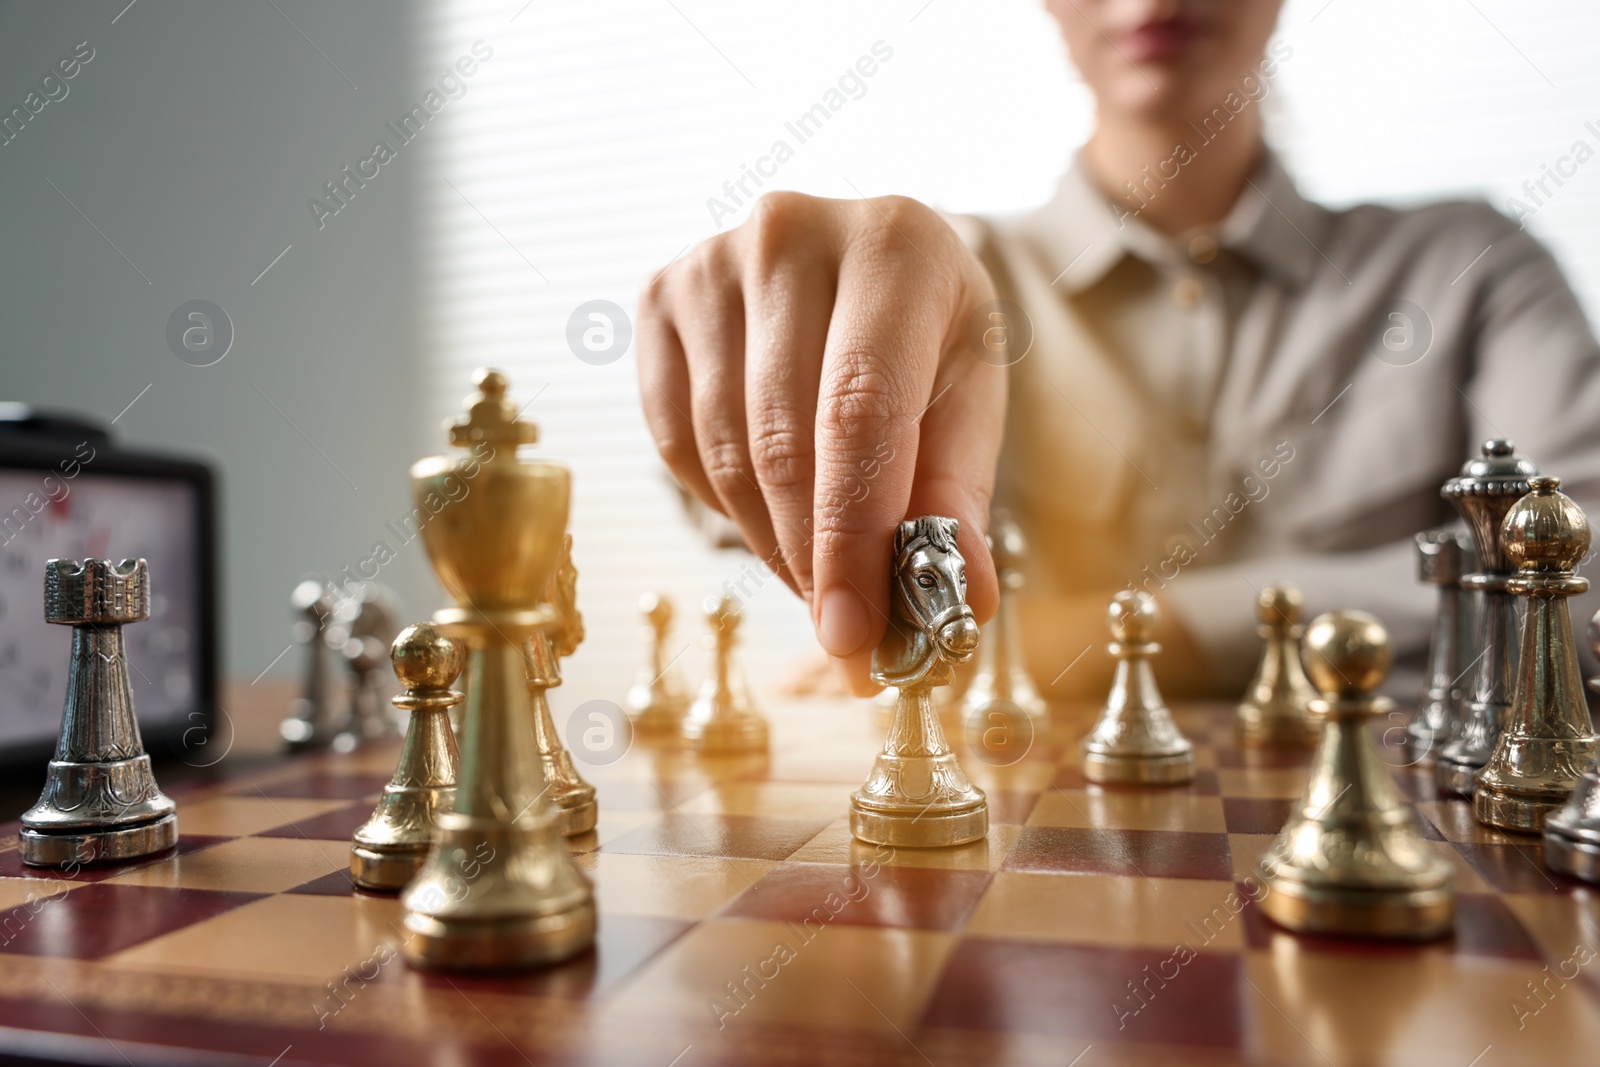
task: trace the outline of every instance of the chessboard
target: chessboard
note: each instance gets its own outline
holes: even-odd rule
[[[1537,839],[1514,839],[1478,826],[1467,803],[1435,796],[1431,765],[1382,744],[1429,842],[1457,871],[1458,917],[1449,939],[1422,945],[1297,936],[1272,926],[1252,903],[1249,879],[1305,781],[1308,753],[1237,748],[1231,706],[1175,704],[1176,720],[1197,747],[1198,776],[1186,786],[1138,789],[1091,786],[1078,771],[1076,742],[1091,725],[1093,708],[1060,710],[1020,760],[998,767],[963,749],[963,764],[990,799],[988,839],[952,850],[891,850],[851,842],[846,805],[883,741],[884,714],[869,702],[817,698],[773,705],[770,756],[706,757],[637,740],[620,761],[581,770],[599,789],[599,826],[570,845],[597,888],[601,924],[594,949],[550,970],[500,975],[419,973],[401,959],[397,900],[356,891],[347,875],[349,834],[366,818],[397,757],[394,745],[283,758],[238,777],[175,787],[182,837],[176,854],[135,865],[64,873],[22,868],[10,826],[0,858],[0,1053],[29,1062],[251,1064],[623,1064],[1098,1065],[1117,1064],[1593,1064],[1600,1045],[1600,907],[1595,890],[1544,869]]]

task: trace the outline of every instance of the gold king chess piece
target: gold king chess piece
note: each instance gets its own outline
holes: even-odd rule
[[[570,497],[570,473],[554,462],[518,457],[518,447],[536,442],[537,428],[521,420],[502,373],[482,369],[466,420],[450,425],[450,444],[471,452],[420,460],[410,470],[415,501],[434,515],[421,532],[433,568],[457,606],[437,611],[433,621],[443,632],[467,642],[467,696],[462,717],[461,761],[453,810],[439,813],[437,836],[425,864],[400,897],[406,937],[401,950],[413,964],[443,968],[494,969],[546,965],[581,952],[593,942],[597,920],[592,887],[573,862],[546,790],[525,671],[524,653],[530,638],[560,624],[559,611],[546,603],[548,583],[560,560]]]
[[[1567,598],[1588,591],[1589,581],[1576,575],[1576,567],[1589,548],[1591,538],[1587,519],[1577,504],[1559,490],[1559,478],[1538,476],[1530,480],[1531,491],[1512,507],[1502,523],[1501,540],[1505,554],[1518,572],[1506,582],[1507,592],[1529,600],[1522,621],[1520,652],[1509,714],[1491,758],[1474,780],[1473,806],[1480,823],[1523,834],[1541,832],[1546,816],[1566,803],[1595,754],[1596,738],[1584,696]]]
[[[389,651],[394,670],[405,691],[391,700],[395,707],[411,714],[398,766],[370,818],[353,833],[350,863],[351,876],[363,889],[398,892],[417,875],[437,834],[438,813],[449,810],[453,802],[460,757],[449,719],[449,710],[463,701],[462,695],[450,688],[463,670],[464,646],[427,622],[407,627],[397,636]]]
[[[1176,784],[1190,781],[1194,775],[1193,744],[1179,731],[1156,685],[1149,659],[1161,649],[1152,639],[1159,620],[1155,599],[1143,591],[1125,590],[1114,595],[1108,611],[1108,624],[1114,639],[1106,648],[1118,661],[1109,697],[1093,730],[1080,742],[1082,773],[1091,782],[1133,784]]]
[[[1257,602],[1259,632],[1265,643],[1256,675],[1238,708],[1236,723],[1239,740],[1247,746],[1302,746],[1316,743],[1319,722],[1310,713],[1310,703],[1317,696],[1303,670],[1301,656],[1304,604],[1300,590],[1287,583],[1275,583],[1260,591]]]
[[[707,615],[713,646],[713,671],[682,721],[681,734],[694,749],[710,754],[765,752],[768,746],[768,726],[756,705],[735,657],[736,633],[740,620],[736,605],[730,597],[708,602]]]
[[[59,738],[39,801],[21,816],[20,853],[25,865],[60,867],[131,859],[171,849],[179,841],[175,803],[158,788],[136,721],[122,626],[150,617],[150,591],[146,560],[82,560],[50,559],[45,570],[44,603],[47,622],[72,626],[69,677]]]
[[[957,520],[934,515],[901,522],[894,536],[891,575],[891,619],[882,643],[873,651],[872,681],[900,691],[886,742],[865,784],[851,796],[849,825],[855,839],[902,848],[954,846],[982,839],[988,832],[988,809],[985,794],[971,783],[945,739],[932,698],[933,688],[950,683],[955,665],[969,661],[979,644],[979,631],[966,600],[965,564],[957,545]]]
[[[573,654],[584,637],[583,621],[576,605],[576,569],[571,556],[572,536],[564,537],[559,567],[551,577],[545,602],[557,610],[559,620],[549,629],[531,636],[526,673],[541,764],[549,788],[548,796],[559,817],[563,834],[571,837],[593,829],[597,821],[596,789],[582,778],[556,730],[546,692],[561,685],[560,660]]]
[[[647,624],[648,658],[637,679],[627,694],[627,710],[637,731],[652,734],[677,733],[691,701],[688,691],[677,668],[676,657],[668,655],[668,641],[674,613],[671,601],[661,593],[646,593],[639,599],[639,609]]]
[[[1552,869],[1591,882],[1600,882],[1600,753],[1582,775],[1564,807],[1547,815],[1544,824],[1544,860]],[[1600,612],[1597,612],[1588,625],[1588,637],[1591,650],[1600,658]],[[1600,691],[1600,676],[1589,680],[1590,690]]]
[[[1511,441],[1497,438],[1484,443],[1481,456],[1464,465],[1459,476],[1448,481],[1440,490],[1466,521],[1472,536],[1478,571],[1461,576],[1461,588],[1483,592],[1476,648],[1480,652],[1469,698],[1458,707],[1457,728],[1436,757],[1437,786],[1443,792],[1469,798],[1476,773],[1487,763],[1496,746],[1508,713],[1517,646],[1512,637],[1515,621],[1515,601],[1505,586],[1515,568],[1506,557],[1500,538],[1503,519],[1514,503],[1529,491],[1530,479],[1540,474],[1532,462],[1516,453]]]
[[[1016,595],[1026,581],[1022,569],[1027,547],[1021,529],[1007,512],[995,511],[988,539],[1000,586],[1000,604],[994,619],[982,631],[973,677],[961,699],[961,715],[969,730],[988,728],[990,715],[999,712],[1004,718],[1020,713],[1038,721],[1048,718],[1048,709],[1022,662],[1021,635],[1017,616]]]
[[[1298,932],[1421,940],[1446,934],[1454,919],[1451,864],[1429,847],[1367,731],[1368,721],[1391,712],[1392,702],[1376,693],[1388,670],[1391,654],[1386,631],[1376,619],[1360,611],[1321,614],[1306,631],[1306,668],[1320,695],[1312,708],[1326,719],[1305,790],[1275,844],[1260,860],[1265,892],[1260,904],[1268,918]]]

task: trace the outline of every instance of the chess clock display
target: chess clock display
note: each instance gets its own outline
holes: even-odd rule
[[[152,594],[150,620],[126,628],[127,656],[139,726],[151,755],[203,752],[212,730],[216,697],[217,633],[215,580],[214,476],[207,464],[120,446],[104,427],[77,417],[44,413],[20,404],[0,404],[0,764],[15,765],[47,758],[55,742],[66,694],[71,628],[46,624],[42,604],[46,560],[146,558]]]

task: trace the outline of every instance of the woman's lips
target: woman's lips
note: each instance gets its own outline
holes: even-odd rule
[[[1200,27],[1191,20],[1180,17],[1168,20],[1147,22],[1121,35],[1122,50],[1132,62],[1161,62],[1176,58],[1185,52],[1199,35]]]

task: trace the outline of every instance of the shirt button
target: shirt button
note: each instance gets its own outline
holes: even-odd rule
[[[1216,257],[1218,250],[1218,245],[1215,239],[1207,234],[1201,234],[1194,237],[1190,242],[1188,248],[1188,253],[1192,261],[1198,264],[1208,264]]]
[[[1185,309],[1193,309],[1200,303],[1204,295],[1204,288],[1200,280],[1192,275],[1185,275],[1178,280],[1173,289],[1172,296],[1175,303],[1178,307]]]

